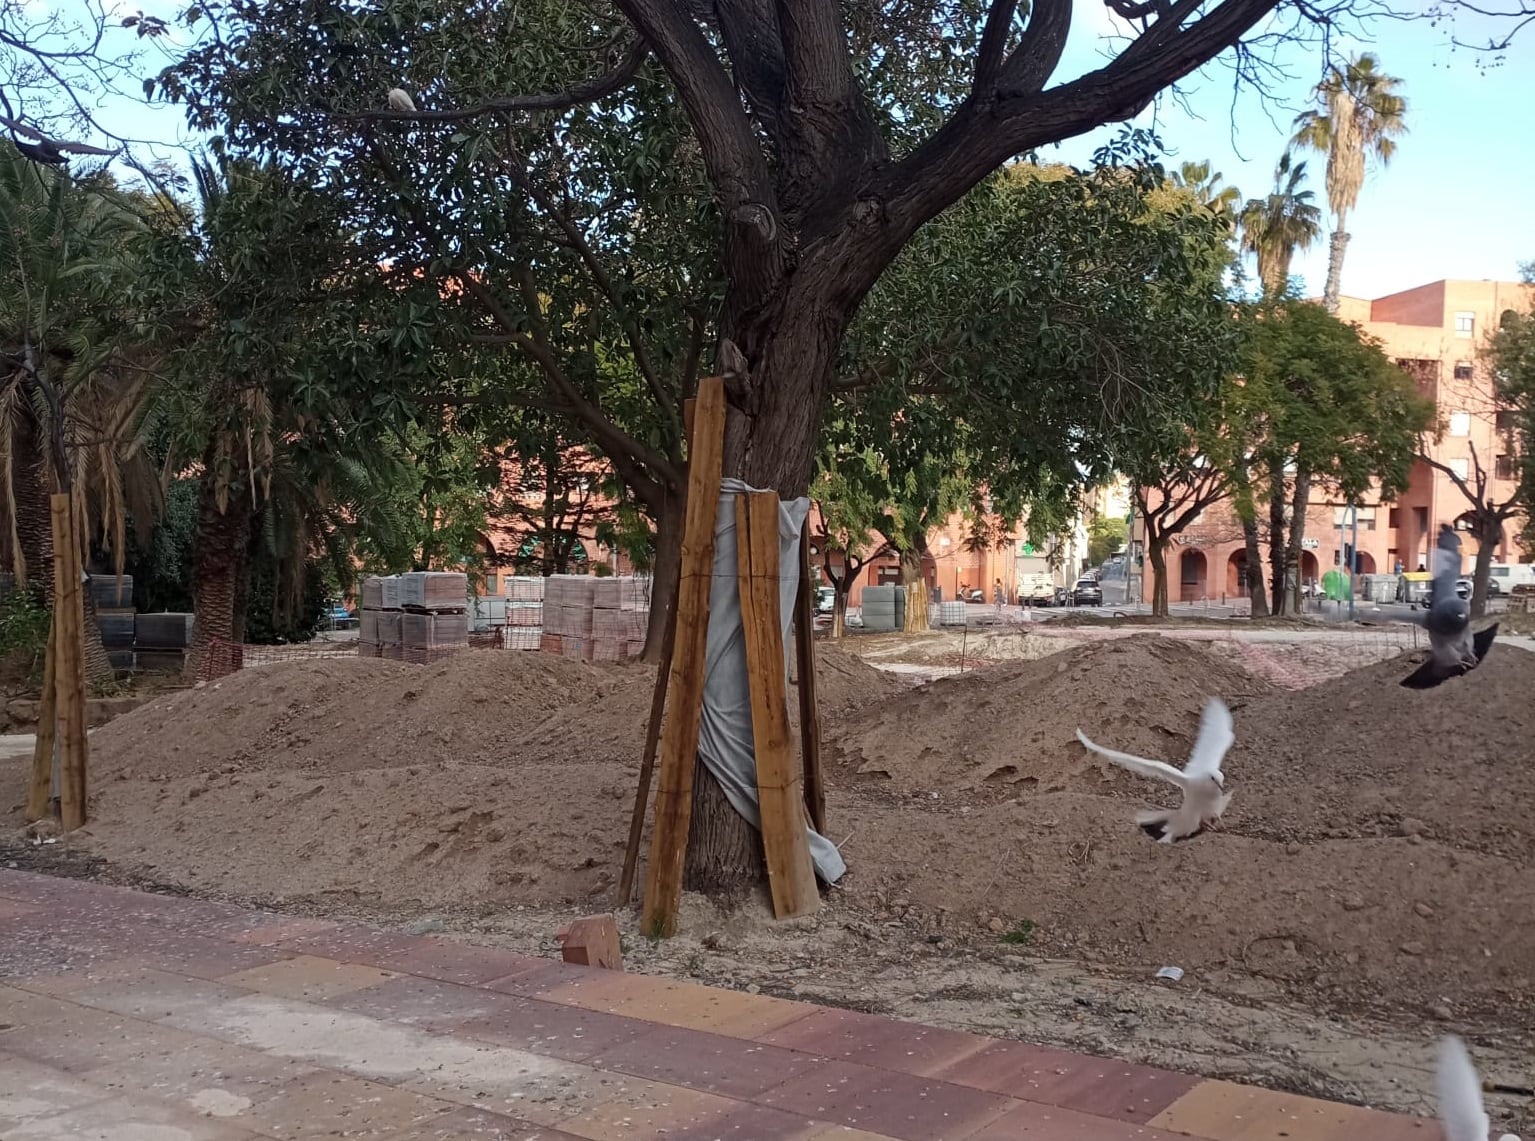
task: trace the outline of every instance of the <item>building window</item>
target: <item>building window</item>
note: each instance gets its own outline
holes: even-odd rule
[[[1469,477],[1469,460],[1462,457],[1460,458],[1453,458],[1449,460],[1447,465],[1454,474],[1454,475],[1463,481]]]
[[[1393,507],[1389,509],[1388,526],[1392,529],[1397,529],[1401,527],[1401,508],[1397,507]]]
[[[1474,375],[1474,370],[1473,366],[1470,362],[1460,361],[1454,365],[1453,375],[1456,380],[1465,381],[1473,380]]]
[[[496,595],[498,592],[498,576],[494,573],[486,573],[484,583],[484,593],[487,595]]]
[[[1518,466],[1516,457],[1508,454],[1502,454],[1495,457],[1495,477],[1500,480],[1514,481],[1519,478]]]
[[[1456,337],[1465,338],[1473,337],[1474,330],[1474,312],[1466,311],[1457,311],[1454,316],[1454,329]]]
[[[1470,433],[1471,419],[1469,412],[1459,410],[1451,413],[1449,420],[1449,431],[1451,436],[1462,438],[1468,437]]]

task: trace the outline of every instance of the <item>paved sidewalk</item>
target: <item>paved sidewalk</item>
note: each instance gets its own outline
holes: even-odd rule
[[[1218,1141],[1389,1141],[1437,1138],[1438,1127],[1415,1119],[833,1009],[639,975],[591,970],[472,945],[0,870],[0,1136],[11,1141],[235,1141],[253,1138],[362,1138],[380,1141],[555,1141],[562,1138],[769,1141],[959,1141],[1156,1141],[1186,1135]]]

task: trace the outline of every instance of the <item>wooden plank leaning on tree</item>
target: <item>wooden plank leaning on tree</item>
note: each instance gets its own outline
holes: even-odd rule
[[[704,690],[710,591],[713,577],[714,539],[723,462],[725,399],[722,378],[706,378],[699,382],[695,405],[693,438],[690,450],[676,609],[676,629],[667,685],[670,711],[662,729],[656,807],[647,872],[642,929],[654,937],[674,934],[682,889],[683,868],[691,820],[693,789]]]

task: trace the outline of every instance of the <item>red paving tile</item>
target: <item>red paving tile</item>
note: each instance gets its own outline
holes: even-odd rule
[[[996,1042],[970,1057],[954,1062],[935,1073],[945,1081],[1043,1104],[1064,1107],[1103,1117],[1138,1123],[1150,1121],[1197,1085],[1200,1079],[1168,1071],[1012,1042]]]
[[[890,1019],[847,1010],[827,1009],[818,1011],[760,1037],[762,1042],[919,1076],[931,1076],[995,1044],[996,1039],[944,1029],[896,1022]]]
[[[639,1023],[647,1033],[601,1051],[585,1060],[593,1066],[736,1098],[750,1098],[815,1070],[825,1061],[810,1054],[704,1032],[675,1028],[656,1029],[651,1023]]]
[[[25,1122],[28,1137],[68,1137],[106,1121],[125,1094],[122,1111],[143,1122],[199,1121],[194,1141],[337,1131],[378,1141],[558,1140],[665,1137],[666,1141],[1431,1141],[1438,1127],[1419,1120],[1210,1081],[1141,1066],[675,981],[560,964],[445,939],[426,938],[0,870],[0,1055],[52,1076],[46,1115]],[[335,1068],[286,1061],[204,1036],[238,995],[273,992],[302,1018],[329,1010],[415,1028],[445,1043],[461,1076],[445,1084],[419,1069],[419,1079],[383,1086]],[[515,1068],[549,1092],[516,1105],[496,1103],[514,1118],[476,1104],[475,1054],[451,1055],[454,1040],[477,1051],[523,1051]]]
[[[1005,1097],[947,1083],[928,1081],[848,1062],[828,1061],[809,1074],[778,1085],[751,1099],[755,1102],[833,1124],[842,1124],[908,1141],[944,1141],[967,1136],[1016,1107],[1016,1103]]]

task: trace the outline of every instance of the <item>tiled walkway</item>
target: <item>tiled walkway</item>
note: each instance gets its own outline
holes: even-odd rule
[[[975,1141],[1155,1141],[1185,1134],[1220,1141],[1387,1141],[1437,1138],[1437,1126],[1408,1118],[854,1013],[644,976],[584,969],[492,949],[0,870],[0,1137],[8,1141],[235,1141],[252,1138],[361,1138],[394,1141],[609,1139],[854,1141],[956,1139]]]

